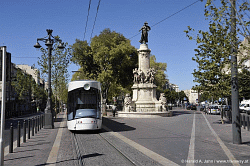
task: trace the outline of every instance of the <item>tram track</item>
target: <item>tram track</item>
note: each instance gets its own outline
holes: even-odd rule
[[[71,133],[72,141],[73,139],[73,144],[75,147],[75,149],[77,157],[78,165],[80,166],[84,166],[84,161],[82,159],[81,153],[79,147],[76,137],[76,134],[75,133]]]
[[[108,142],[108,138],[107,140],[104,136],[103,137],[101,133],[98,134],[99,138],[104,140],[111,146],[121,155],[133,165],[136,166],[140,166],[137,164],[132,160],[124,153],[120,150],[113,144],[109,141]]]
[[[113,149],[116,153],[116,156],[117,155],[121,157],[124,161],[123,162],[128,164],[125,165],[140,166],[141,166],[141,164],[135,161],[134,161],[127,155],[123,152],[114,144],[106,138],[103,134],[104,133],[96,133],[94,134],[90,134],[96,138],[95,140],[99,140],[103,145],[104,143],[106,147],[109,147]],[[86,158],[82,156],[89,156],[89,154],[87,154],[86,155],[84,147],[85,148],[82,144],[80,140],[83,139],[84,135],[86,135],[85,133],[83,134],[71,133],[73,144],[74,144],[77,157],[77,162],[79,166],[84,166],[85,164],[87,165],[85,161],[86,159]],[[105,162],[104,165],[107,165]],[[98,155],[102,155],[104,154],[100,154]],[[84,142],[87,143],[87,142],[88,141]],[[111,155],[115,155],[115,154],[113,154]]]

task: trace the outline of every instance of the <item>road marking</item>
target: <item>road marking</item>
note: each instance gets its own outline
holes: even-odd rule
[[[60,146],[61,139],[64,127],[66,123],[66,121],[64,121],[60,123],[60,127],[58,131],[57,135],[52,148],[51,150],[47,161],[46,164],[47,165],[55,166],[56,165],[57,157]],[[67,116],[66,115],[64,112],[63,119]]]
[[[152,159],[159,163],[163,165],[170,166],[179,166],[179,165],[156,153],[148,149],[133,141],[129,139],[118,133],[114,132],[110,129],[107,127],[103,125],[102,124],[102,128],[103,128],[108,131],[113,135],[120,139],[124,142],[128,144],[141,152]]]
[[[195,115],[196,115],[194,111],[193,123],[191,136],[189,148],[188,156],[187,160],[190,161],[194,161],[195,144]],[[185,164],[188,166],[194,166],[194,162],[192,162],[190,163]]]
[[[229,159],[229,160],[233,161],[237,161],[236,160],[233,155],[230,151],[225,145],[221,139],[219,137],[211,126],[204,114],[202,113],[205,119],[208,126],[212,132],[213,134],[216,138],[221,147],[222,148]],[[235,166],[240,166],[240,164],[238,163],[233,162],[232,164]]]

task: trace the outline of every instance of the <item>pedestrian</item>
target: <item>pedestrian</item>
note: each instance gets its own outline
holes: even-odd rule
[[[113,117],[115,117],[115,115],[117,108],[114,104],[112,107]]]

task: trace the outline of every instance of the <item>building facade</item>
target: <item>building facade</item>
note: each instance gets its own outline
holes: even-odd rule
[[[184,90],[184,92],[188,98],[189,103],[192,104],[198,104],[199,102],[199,93],[196,91],[191,89],[189,90]]]

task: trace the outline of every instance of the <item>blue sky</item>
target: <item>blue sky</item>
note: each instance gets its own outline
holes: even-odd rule
[[[148,46],[151,50],[151,53],[156,56],[156,61],[167,63],[167,74],[170,82],[178,85],[181,90],[191,89],[194,84],[192,72],[197,67],[197,63],[191,60],[195,53],[193,49],[197,48],[196,42],[188,40],[184,31],[189,26],[197,30],[206,30],[208,26],[204,16],[204,11],[205,1],[196,3],[175,15],[156,25],[155,24],[177,12],[198,0],[101,0],[95,26],[92,37],[99,34],[103,29],[108,28],[122,34],[127,38],[131,40],[131,44],[139,49],[140,43],[139,44],[140,37],[139,30],[143,25],[146,20],[151,28],[149,32],[149,39]],[[47,36],[46,29],[53,29],[53,36],[59,35],[64,42],[68,42],[71,46],[75,41],[75,39],[84,39],[84,35],[89,5],[89,0],[41,0],[37,1],[31,0],[1,0],[0,35],[0,46],[4,45],[7,46],[7,51],[12,54],[12,62],[16,64],[26,64],[31,65],[35,64],[38,68],[37,61],[42,54],[33,47],[37,38],[41,38]],[[90,41],[91,34],[99,0],[92,0],[89,13],[88,24],[86,29],[85,40]],[[70,74],[79,67],[70,64],[69,70]]]

